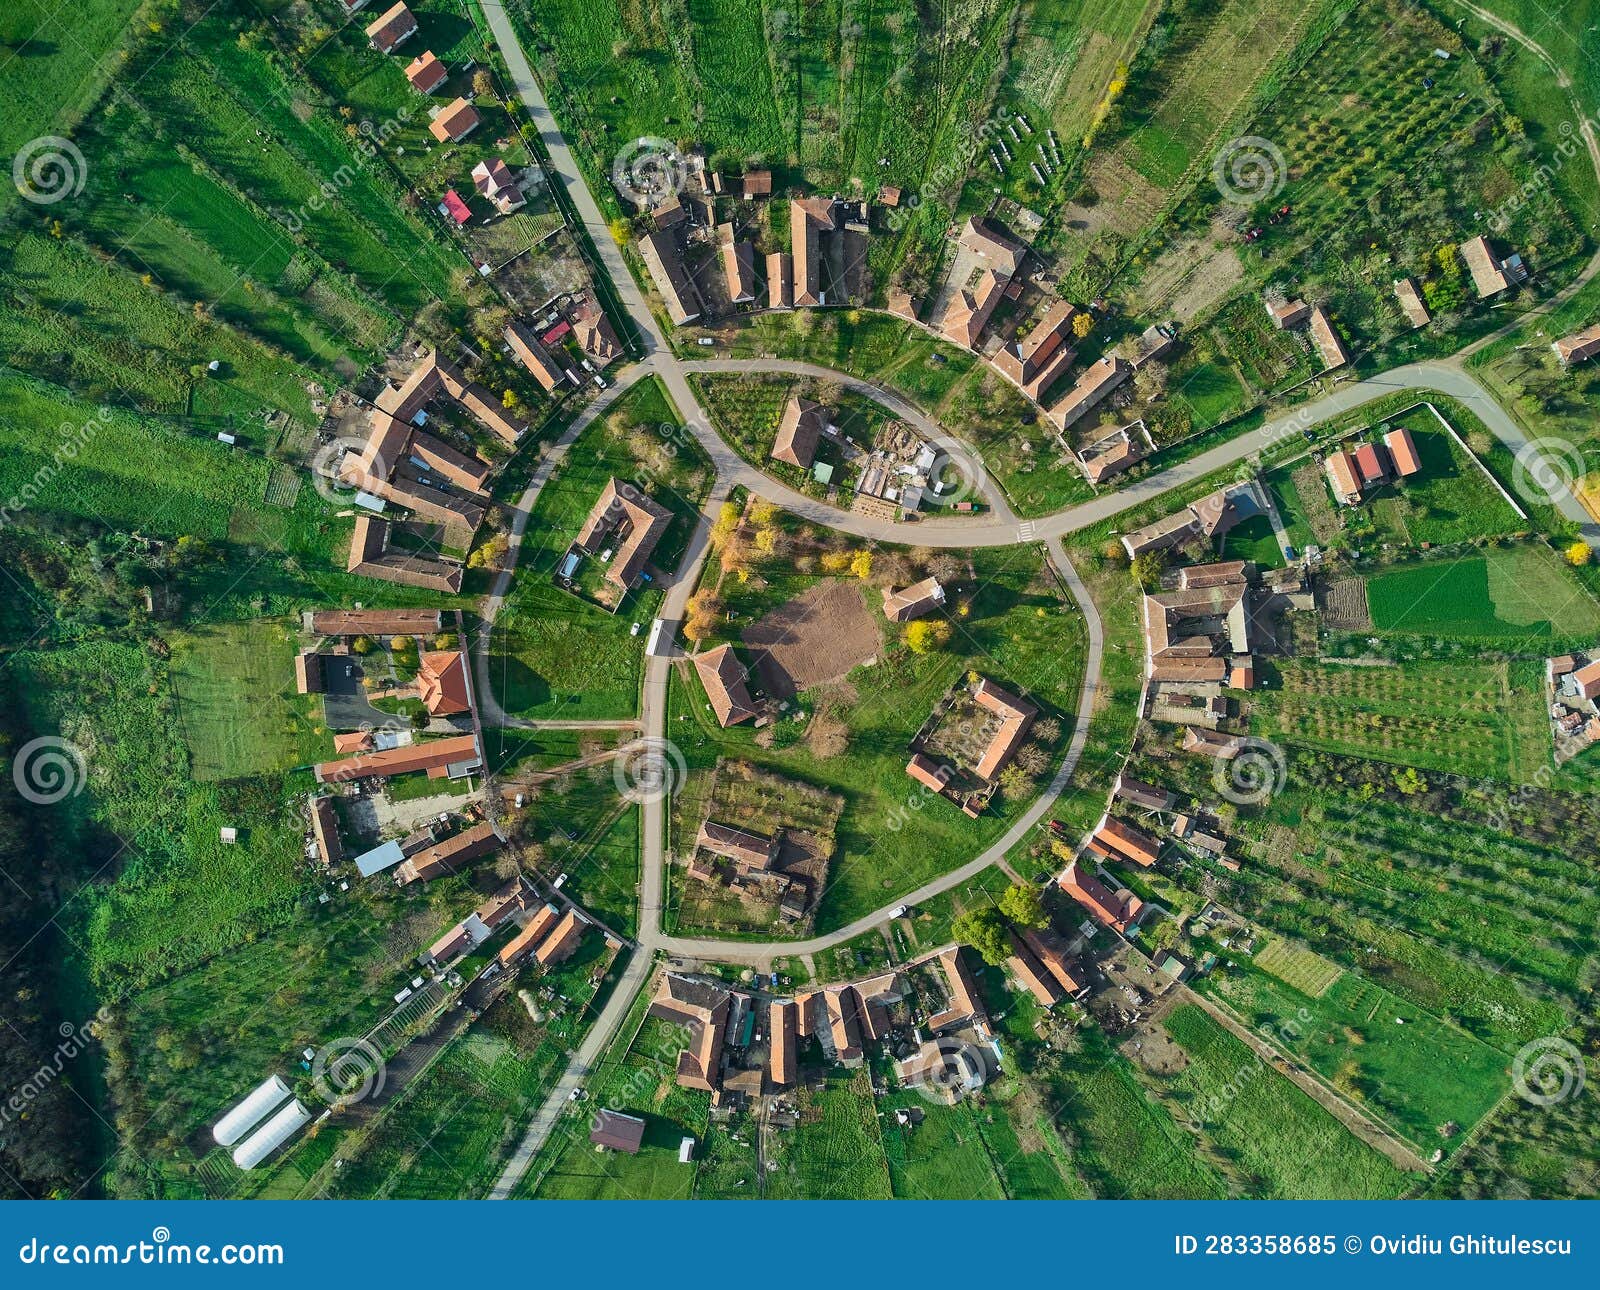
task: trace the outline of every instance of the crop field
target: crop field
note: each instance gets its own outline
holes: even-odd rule
[[[1559,640],[1591,640],[1600,629],[1600,601],[1562,565],[1557,555],[1539,542],[1487,550],[1483,555],[1398,568],[1372,577],[1367,586],[1374,627],[1381,631],[1485,641],[1513,642],[1540,650]]]
[[[1343,973],[1320,995],[1304,993],[1261,972],[1243,967],[1206,977],[1201,988],[1230,1006],[1253,1030],[1268,1037],[1327,1080],[1340,1093],[1404,1135],[1425,1157],[1477,1123],[1507,1088],[1506,1055],[1353,973]]]
[[[1059,713],[1062,741],[1076,702],[1081,663],[1081,622],[1042,573],[1039,555],[1030,548],[972,552],[976,583],[963,580],[958,598],[971,604],[966,615],[956,613],[953,643],[945,651],[919,656],[900,644],[888,648],[878,662],[860,667],[826,694],[809,697],[814,708],[826,708],[849,729],[845,751],[814,754],[801,726],[788,720],[769,733],[742,726],[721,730],[706,710],[698,680],[679,675],[673,679],[669,727],[691,770],[711,767],[719,757],[733,756],[838,793],[846,800],[829,885],[816,916],[819,931],[842,925],[946,870],[957,856],[970,859],[1024,804],[1001,796],[980,821],[969,820],[949,801],[926,800],[904,773],[907,745],[951,683],[970,667],[1014,688],[1045,710]],[[725,580],[722,593],[729,609],[745,622],[758,617],[769,607],[768,577],[787,580],[776,595],[781,602],[813,577],[794,574],[792,555],[758,563],[749,582],[735,590],[733,579]]]
[[[1298,830],[1292,855],[1264,854],[1262,864],[1246,870],[1242,883],[1260,922],[1375,981],[1394,993],[1496,1047],[1509,1050],[1539,1035],[1558,1033],[1570,1022],[1599,942],[1600,904],[1587,867],[1557,840],[1533,842],[1453,810],[1446,819],[1436,812],[1321,788],[1307,795],[1291,791],[1273,801],[1272,819]]]
[[[632,717],[637,711],[639,679],[647,628],[657,596],[651,591],[635,591],[614,615],[555,586],[550,578],[610,478],[632,481],[676,516],[656,548],[652,563],[673,570],[687,545],[710,483],[709,463],[690,435],[673,429],[680,421],[657,380],[642,382],[584,432],[540,494],[525,531],[514,584],[493,629],[489,672],[496,699],[517,716],[577,719]],[[639,636],[629,634],[635,621],[643,624]]]
[[[800,1124],[781,1133],[779,1149],[773,1152],[766,1181],[766,1196],[775,1199],[889,1199],[895,1194],[878,1121],[878,1110],[867,1069],[848,1071],[832,1068],[819,1089],[803,1085],[794,1096],[800,1111]]]
[[[1517,712],[1541,704],[1537,693],[1513,692],[1505,662],[1411,662],[1404,665],[1357,666],[1296,661],[1284,662],[1282,687],[1255,696],[1252,729],[1260,735],[1314,748],[1438,770],[1512,778],[1531,775],[1544,760],[1537,749],[1523,748],[1515,733]]]
[[[1359,1199],[1396,1198],[1411,1180],[1383,1156],[1351,1135],[1327,1110],[1269,1066],[1195,1004],[1180,1004],[1165,1017],[1164,1028],[1190,1060],[1181,1072],[1157,1080],[1165,1093],[1191,1118],[1197,1130],[1224,1152],[1241,1177],[1250,1179],[1250,1193],[1264,1198],[1305,1199],[1336,1197]]]
[[[298,648],[294,633],[281,622],[258,622],[206,625],[168,639],[172,649],[169,667],[183,738],[188,748],[192,774],[199,780],[219,780],[307,765],[327,754],[326,737],[321,728],[321,715],[309,697],[295,694],[293,661]]]
[[[129,270],[97,260],[84,245],[25,232],[1,250],[14,290],[9,307],[0,313],[0,341],[12,366],[57,381],[93,398],[122,402],[133,398],[145,411],[192,416],[203,422],[224,422],[258,445],[266,435],[262,413],[282,411],[308,425],[316,422],[305,387],[309,374],[231,327],[202,318],[181,302],[164,298],[156,285],[146,286]],[[219,362],[219,372],[203,371],[205,362]]]
[[[1294,946],[1290,941],[1280,938],[1273,940],[1255,956],[1253,962],[1256,967],[1270,974],[1297,992],[1314,999],[1321,999],[1338,980],[1343,970],[1305,947]]]

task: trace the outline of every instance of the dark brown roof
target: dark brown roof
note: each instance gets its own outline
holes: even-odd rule
[[[595,1145],[629,1154],[637,1154],[641,1147],[646,1127],[644,1119],[608,1109],[602,1109],[596,1113],[589,1136],[590,1142]]]

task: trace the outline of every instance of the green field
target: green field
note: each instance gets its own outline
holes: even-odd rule
[[[1548,752],[1519,737],[1523,719],[1540,708],[1540,695],[1511,688],[1506,662],[1419,662],[1365,666],[1295,661],[1282,664],[1282,687],[1262,692],[1253,700],[1252,731],[1258,735],[1319,749],[1444,771],[1485,774],[1509,779],[1532,775],[1548,758]]]
[[[315,700],[295,693],[293,661],[298,649],[295,633],[279,621],[206,625],[172,639],[169,669],[181,727],[196,780],[223,780],[261,772],[282,771],[324,758],[328,747]]]
[[[1482,555],[1393,569],[1369,579],[1368,598],[1374,627],[1381,631],[1466,639],[1518,642],[1536,650],[1560,640],[1590,641],[1600,630],[1600,601],[1562,565],[1558,556],[1541,543],[1491,549]]]
[[[878,1121],[878,1111],[866,1069],[848,1071],[832,1068],[820,1088],[802,1087],[794,1096],[800,1110],[800,1125],[784,1132],[782,1149],[766,1179],[766,1196],[775,1199],[825,1199],[840,1200],[887,1199],[896,1194]]]
[[[1448,1151],[1453,1138],[1473,1127],[1508,1087],[1506,1055],[1352,973],[1343,973],[1321,994],[1305,993],[1262,972],[1244,967],[1206,977],[1202,989],[1233,1008],[1254,1031],[1266,1035],[1325,1079],[1344,1096],[1403,1134],[1425,1157],[1441,1146]]]
[[[1352,1136],[1328,1111],[1260,1060],[1245,1044],[1224,1030],[1197,1005],[1181,1004],[1169,1013],[1162,1024],[1190,1061],[1180,1073],[1159,1079],[1160,1086],[1203,1135],[1224,1152],[1237,1176],[1248,1181],[1250,1194],[1264,1198],[1293,1199],[1336,1198],[1394,1198],[1405,1190],[1411,1179],[1388,1160]]]

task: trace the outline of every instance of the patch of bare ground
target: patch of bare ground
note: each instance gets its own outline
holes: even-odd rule
[[[840,680],[853,669],[876,658],[883,647],[879,623],[867,604],[862,583],[853,580],[827,579],[814,584],[747,629],[742,635],[743,644],[758,654],[758,667],[764,688],[774,696],[787,699],[812,688]]]

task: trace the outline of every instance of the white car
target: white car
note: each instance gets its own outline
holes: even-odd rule
[[[713,337],[700,337],[697,341],[698,345],[706,347],[714,346],[716,342]]]

